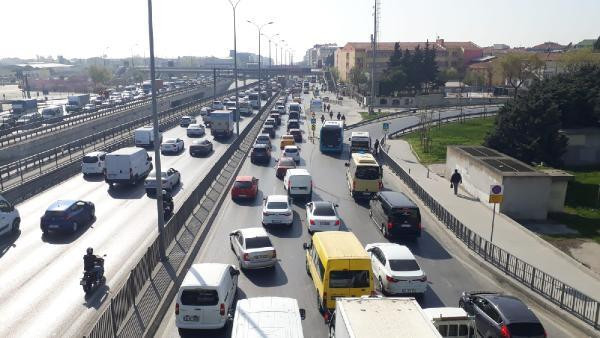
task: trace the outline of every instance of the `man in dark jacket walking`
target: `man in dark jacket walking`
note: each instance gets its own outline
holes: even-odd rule
[[[458,187],[461,182],[462,184],[462,178],[457,169],[456,168],[450,180],[451,184],[451,188],[455,189],[454,190],[454,194],[457,195]]]

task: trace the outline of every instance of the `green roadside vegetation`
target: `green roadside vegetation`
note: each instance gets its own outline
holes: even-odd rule
[[[361,116],[363,120],[368,120],[384,116],[385,116],[391,113],[389,112],[380,112],[374,111],[373,114],[370,114],[366,111],[362,111],[358,113],[361,115]]]

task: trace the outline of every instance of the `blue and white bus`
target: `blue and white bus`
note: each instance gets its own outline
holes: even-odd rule
[[[320,131],[320,151],[323,153],[342,153],[343,149],[343,121],[325,121]]]

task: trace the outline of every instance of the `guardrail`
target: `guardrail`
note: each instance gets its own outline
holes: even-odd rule
[[[2,137],[0,137],[0,147],[12,144],[14,143],[58,130],[65,129],[77,124],[102,117],[122,112],[129,109],[141,107],[149,104],[151,99],[149,97],[138,101],[130,102],[112,109],[101,110],[90,114],[80,114],[54,124],[49,124],[28,130],[24,129],[28,125],[10,128],[2,131]],[[201,89],[202,86],[190,87],[158,95],[158,100],[163,100],[174,96]]]
[[[101,338],[108,338],[117,337],[125,324],[130,310],[134,305],[138,295],[160,262],[158,247],[158,236],[141,259],[131,271],[129,276],[110,300],[110,305],[106,307],[89,333],[86,337]],[[257,122],[265,120],[275,99],[278,95],[274,94],[244,130],[240,132],[240,136],[232,143],[203,179],[187,198],[180,208],[168,222],[164,229],[165,246],[172,242],[199,205],[202,200],[210,206],[203,208],[209,211],[213,209],[215,205],[214,201],[208,198],[210,186],[220,185],[224,188],[221,178],[225,175],[224,169],[229,160],[239,151],[240,146],[245,143],[246,153],[258,129],[254,128]],[[241,162],[244,157],[237,159]]]
[[[80,163],[86,151],[95,150],[111,151],[117,149],[112,144],[117,143],[123,146],[133,144],[132,132],[137,128],[146,125],[151,122],[151,116],[147,116],[104,131],[99,132],[56,148],[4,165],[0,167],[0,189],[5,197],[15,202],[23,199],[45,188],[47,184],[36,184],[35,190],[21,189],[23,185],[39,182],[39,178],[55,171],[62,170],[74,164]],[[199,106],[204,105],[213,100],[212,96],[207,98],[195,100],[167,110],[160,113],[161,126],[164,130],[178,123],[177,118],[184,115],[197,115],[199,111]],[[229,90],[217,97],[224,97],[231,94],[235,90]],[[244,90],[255,84],[249,84],[240,88]],[[68,170],[69,176],[76,173]]]
[[[539,294],[550,301],[596,329],[599,329],[600,302],[588,296],[565,283],[517,257],[483,238],[463,224],[447,210],[432,196],[424,189],[395,161],[383,149],[380,153],[384,163],[408,186],[446,227],[471,250],[491,264],[526,287]]]

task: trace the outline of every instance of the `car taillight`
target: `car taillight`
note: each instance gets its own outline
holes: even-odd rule
[[[382,181],[379,181],[378,184],[379,190],[382,190],[383,189],[383,185]]]
[[[390,276],[387,276],[386,274],[386,279],[388,282],[392,282],[393,283],[398,282],[398,280]]]
[[[339,226],[341,222],[339,221],[341,220],[336,220],[335,223],[336,226]]]
[[[500,332],[500,336],[503,338],[510,338],[511,336],[507,326],[506,325],[502,325]]]
[[[276,250],[273,250],[272,254],[272,258],[276,258],[277,256]]]
[[[222,303],[220,305],[220,315],[223,316],[225,315],[225,305],[226,304]]]
[[[390,230],[393,228],[393,224],[392,222],[388,222],[387,225],[387,229]]]
[[[248,253],[244,253],[243,255],[243,259],[244,261],[248,261],[249,259],[249,255]]]
[[[180,304],[176,303],[175,308],[175,314],[178,315],[179,313],[179,305]]]
[[[315,221],[311,219],[310,221],[310,225],[315,225]]]
[[[356,181],[353,181],[352,189],[355,190],[356,188]]]

